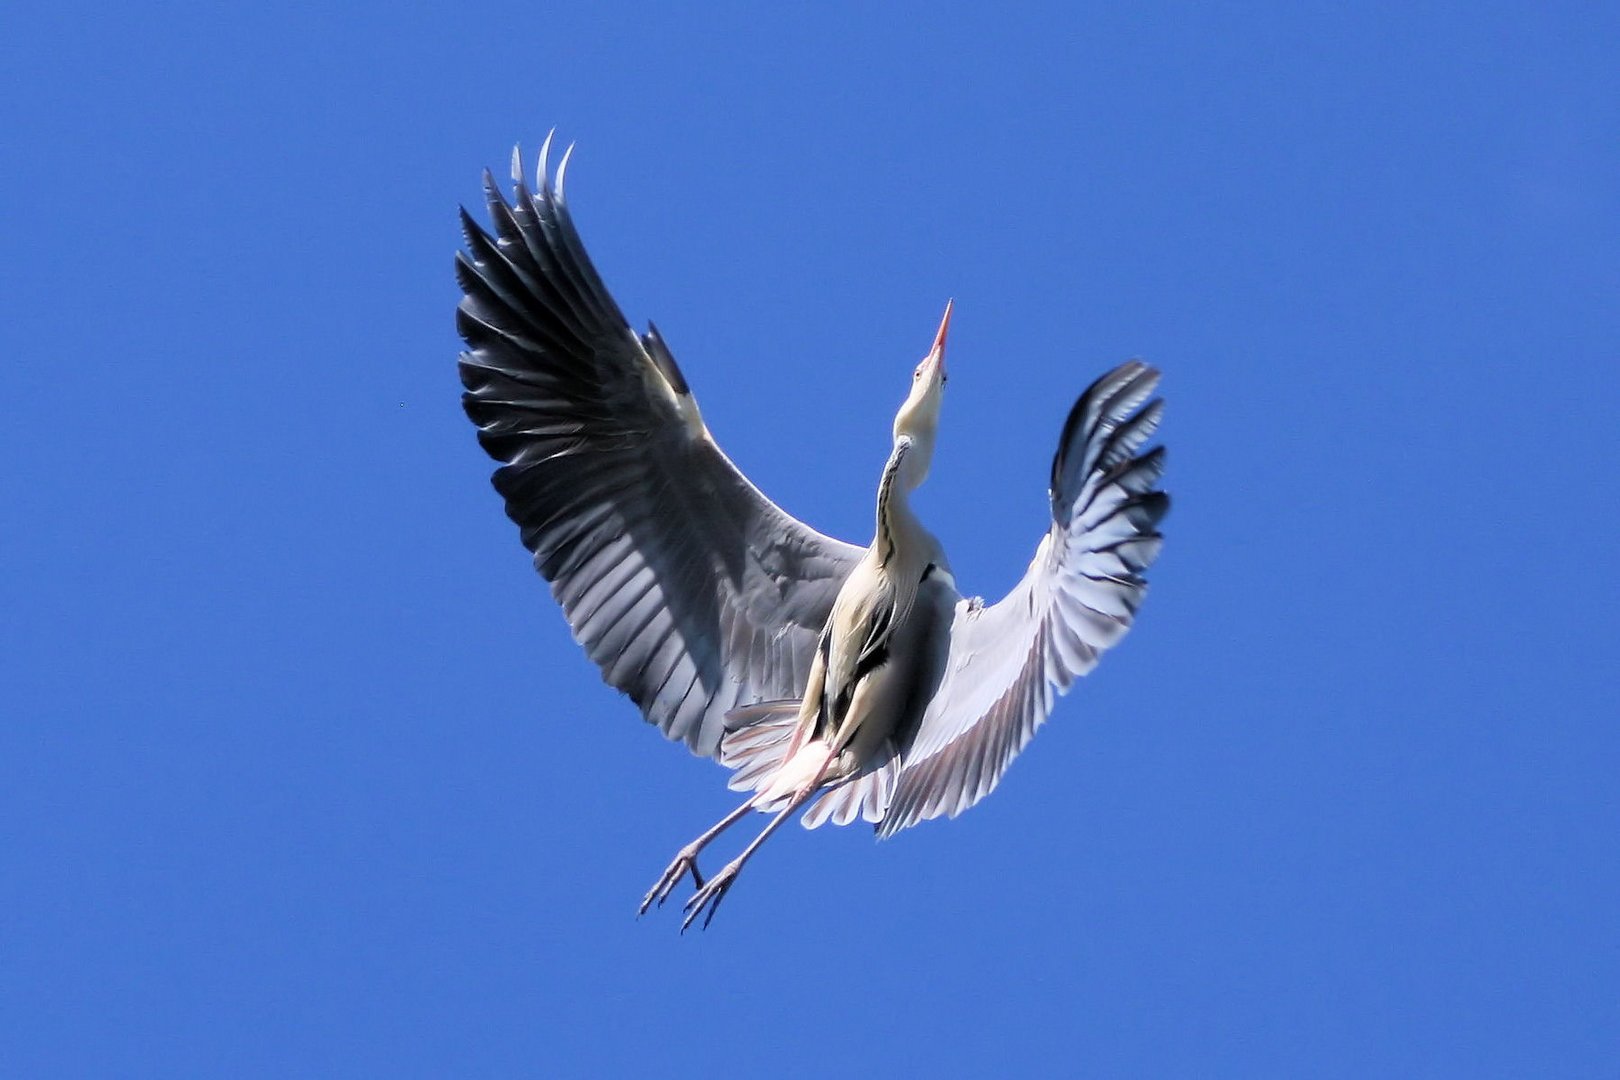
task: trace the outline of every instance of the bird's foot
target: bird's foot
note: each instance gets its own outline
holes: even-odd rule
[[[696,860],[698,849],[695,845],[689,845],[680,851],[651,890],[646,895],[638,908],[638,918],[642,915],[655,903],[661,907],[675,887],[687,873],[691,874],[696,887],[701,888],[704,884],[704,879],[697,867]]]
[[[702,928],[706,929],[724,897],[734,883],[740,871],[743,862],[739,859],[728,864],[718,873],[700,887],[684,906],[686,913],[681,929],[682,934],[702,915]]]

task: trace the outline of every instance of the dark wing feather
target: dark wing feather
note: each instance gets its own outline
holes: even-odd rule
[[[1164,467],[1163,447],[1138,454],[1159,423],[1163,401],[1145,403],[1159,383],[1157,371],[1133,360],[1102,377],[1085,392],[1070,413],[1053,464],[1051,486],[1052,523],[1022,581],[1000,602],[987,608],[978,599],[959,601],[954,618],[945,675],[902,753],[902,772],[879,833],[885,837],[922,820],[959,813],[987,795],[1075,679],[1093,669],[1101,653],[1123,637],[1147,588],[1143,573],[1156,557],[1162,542],[1156,526],[1168,509],[1168,497],[1155,488]]]
[[[702,421],[685,379],[655,328],[642,337],[632,331],[586,255],[558,186],[553,189],[543,159],[534,193],[518,178],[510,204],[485,173],[491,232],[462,212],[468,250],[457,255],[457,276],[464,293],[457,324],[469,347],[460,362],[465,408],[486,451],[501,463],[493,481],[574,633],[609,683],[629,695],[664,733],[706,756],[716,753],[726,712],[737,705],[800,695],[816,642],[841,584],[862,550],[822,535],[786,514],[755,488],[717,447]]]

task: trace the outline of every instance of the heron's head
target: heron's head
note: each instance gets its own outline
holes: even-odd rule
[[[947,380],[945,361],[945,346],[952,310],[952,302],[948,302],[931,349],[915,368],[909,394],[897,413],[894,423],[893,435],[897,440],[902,436],[910,436],[915,442],[926,443],[930,449],[937,426],[944,387]]]
[[[944,356],[945,344],[953,303],[948,302],[931,350],[915,368],[910,392],[896,415],[893,427],[895,452],[904,454],[901,474],[904,487],[911,490],[923,482],[930,466],[944,388],[947,378]]]

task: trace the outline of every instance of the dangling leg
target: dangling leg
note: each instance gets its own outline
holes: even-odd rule
[[[758,805],[770,784],[763,782],[753,796],[710,829],[680,851],[652,889],[644,898],[638,910],[638,918],[655,902],[661,906],[684,875],[689,871],[697,888],[702,888],[705,882],[697,868],[695,860],[699,852],[724,831]],[[820,701],[825,681],[825,656],[819,647],[813,659],[805,696],[800,699],[799,712],[789,746],[780,758],[783,764],[794,757],[808,737],[820,708]]]
[[[795,792],[789,802],[739,855],[706,883],[702,884],[684,906],[687,913],[682,926],[682,934],[707,909],[703,922],[704,929],[709,924],[721,901],[750,857],[787,818],[821,790],[823,780],[835,759],[835,755],[829,752],[807,782]]]
[[[685,906],[687,913],[681,929],[682,933],[708,908],[702,924],[706,928],[724,896],[734,882],[743,865],[753,853],[791,814],[802,806],[818,789],[813,787],[798,794],[776,815],[755,840],[750,843],[741,854],[707,882],[703,884]]]
[[[707,831],[681,849],[655,885],[644,898],[638,910],[638,919],[655,902],[661,907],[668,896],[686,873],[690,871],[696,887],[702,887],[704,882],[695,861],[698,854],[725,830],[742,818],[753,808],[759,797],[756,793]]]
[[[816,749],[824,755],[802,786],[795,790],[789,802],[742,853],[706,883],[700,883],[698,890],[684,906],[687,913],[682,926],[682,933],[707,909],[702,922],[705,929],[746,861],[789,816],[822,790],[824,780],[831,774],[835,781],[851,775],[853,764],[843,752],[859,731],[872,706],[870,699],[879,684],[869,677],[857,684],[843,720],[829,740]],[[810,752],[811,747],[801,747],[799,753]],[[793,763],[791,758],[783,766],[785,771]]]

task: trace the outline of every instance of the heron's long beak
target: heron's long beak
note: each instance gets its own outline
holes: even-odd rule
[[[943,371],[945,347],[954,301],[953,299],[947,301],[943,316],[927,359],[931,363],[938,364]]]

